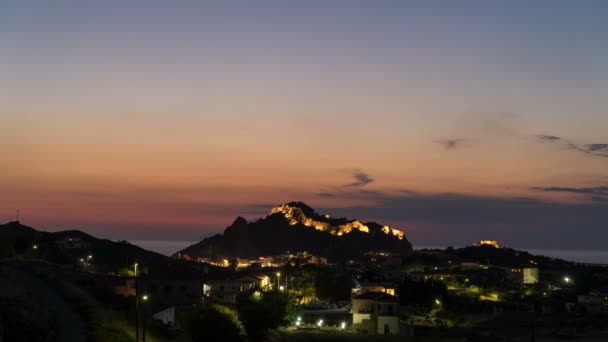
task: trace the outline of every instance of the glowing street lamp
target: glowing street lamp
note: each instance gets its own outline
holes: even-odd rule
[[[317,326],[320,328],[322,327],[323,323],[323,319],[321,319],[317,322]]]
[[[279,287],[280,281],[280,274],[281,276],[280,272],[278,272],[276,273],[277,279],[277,288]]]
[[[280,285],[279,288],[280,291],[284,291],[285,289],[286,288],[282,285]]]
[[[37,245],[33,245],[32,249],[33,248],[35,250],[39,249],[38,248],[38,246]]]
[[[571,278],[567,276],[564,277],[564,281],[565,283],[569,283],[571,282]]]
[[[91,260],[93,257],[93,255],[89,254],[87,257],[88,260]]]
[[[440,305],[441,305],[441,301],[439,299],[435,299],[435,304]]]
[[[342,322],[340,326],[340,327],[342,330],[346,329],[346,322]]]
[[[145,342],[146,340],[146,326],[145,313],[144,311],[144,316],[142,324],[142,341]],[[149,298],[147,294],[144,294],[142,297],[144,304],[148,301]]]

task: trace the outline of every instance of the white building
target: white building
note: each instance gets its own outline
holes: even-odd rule
[[[352,299],[353,328],[358,330],[364,333],[382,335],[399,335],[399,303],[397,297],[381,292],[368,292]]]
[[[523,268],[523,284],[528,285],[535,284],[539,282],[539,269],[537,268]]]

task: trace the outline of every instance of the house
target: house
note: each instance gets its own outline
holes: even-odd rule
[[[586,313],[595,314],[608,314],[608,300],[603,297],[592,295],[579,295],[577,299],[578,305],[583,308]]]
[[[253,274],[238,278],[241,280],[252,282],[254,283],[254,287],[266,290],[267,288],[268,290],[271,285],[271,279],[269,276],[262,274]]]
[[[400,308],[398,298],[382,292],[368,292],[352,299],[353,328],[363,333],[378,335],[399,335],[399,310]]]
[[[388,294],[395,297],[397,288],[396,284],[389,282],[364,282],[361,284],[357,284],[352,290],[352,295],[360,295],[365,294],[371,292],[379,292]]]
[[[328,263],[327,258],[323,257],[315,256],[313,255],[310,259],[310,263],[313,264],[326,264]]]
[[[252,279],[248,279],[223,280],[217,280],[206,283],[210,288],[209,293],[209,297],[215,302],[228,305],[236,305],[236,299],[239,294],[254,288],[256,288],[256,281]]]
[[[138,275],[137,279],[133,277],[120,277],[120,284],[114,285],[114,293],[128,297],[137,295],[141,296],[145,295],[148,296],[150,305],[155,309],[162,309],[173,306],[185,306],[201,304],[203,299],[202,286],[204,275],[202,271],[194,269],[188,266],[181,266],[173,265],[169,267],[155,267],[151,273]]]
[[[535,267],[527,267],[523,268],[523,284],[528,285],[535,284],[539,282],[539,269]]]

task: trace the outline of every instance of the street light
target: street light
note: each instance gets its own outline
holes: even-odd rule
[[[146,340],[146,321],[145,317],[146,317],[145,311],[147,310],[144,310],[144,312],[142,322],[142,342],[145,342]],[[144,294],[142,297],[143,302],[144,300],[144,304],[148,301],[148,297],[149,298],[147,294]]]
[[[340,327],[342,330],[346,329],[346,322],[342,322],[340,326]]]
[[[321,319],[317,322],[317,326],[319,327],[322,327],[323,323],[323,319]]]
[[[435,304],[440,305],[441,305],[441,301],[439,299],[435,299]]]
[[[37,245],[33,245],[33,249],[36,250],[38,249],[38,246]]]
[[[89,254],[87,257],[88,260],[91,260],[93,257],[93,255]]]
[[[277,288],[279,287],[280,281],[280,274],[281,276],[280,272],[278,272],[276,273],[277,279]]]
[[[571,278],[567,276],[564,277],[564,282],[569,283],[571,282]]]

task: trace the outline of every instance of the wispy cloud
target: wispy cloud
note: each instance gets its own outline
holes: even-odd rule
[[[437,143],[444,147],[445,149],[449,150],[454,149],[457,147],[461,146],[461,145],[464,140],[464,139],[457,138],[455,139],[445,139],[437,141]]]
[[[355,181],[344,185],[343,187],[363,187],[373,182],[374,182],[374,180],[370,175],[365,172],[361,170],[354,170],[352,174],[352,178],[353,177]]]

